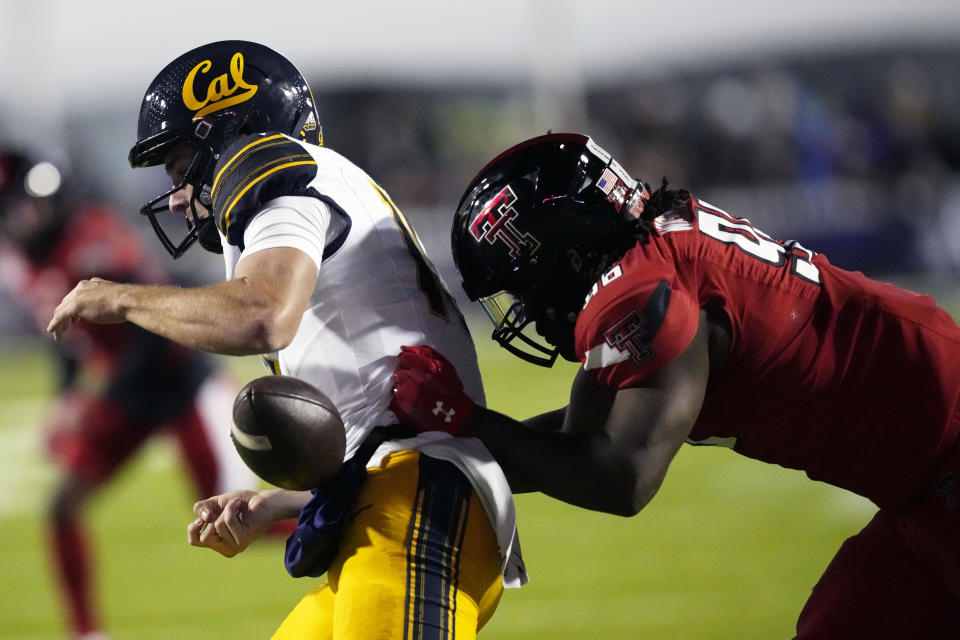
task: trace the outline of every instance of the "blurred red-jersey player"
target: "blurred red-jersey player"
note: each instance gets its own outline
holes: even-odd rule
[[[228,490],[255,486],[255,479],[236,454],[228,438],[230,408],[237,389],[227,376],[216,373],[207,357],[128,324],[106,326],[83,323],[67,340],[50,344],[58,356],[60,377],[57,397],[47,416],[48,446],[60,473],[49,507],[51,552],[54,568],[65,595],[71,631],[77,638],[103,638],[93,587],[91,548],[82,518],[87,499],[108,481],[150,437],[164,431],[173,435],[197,496],[204,497]],[[0,263],[4,284],[42,330],[60,299],[80,280],[94,276],[146,283],[166,282],[167,278],[143,250],[138,235],[113,211],[104,205],[67,206],[60,169],[48,162],[36,162],[22,152],[0,152]]]

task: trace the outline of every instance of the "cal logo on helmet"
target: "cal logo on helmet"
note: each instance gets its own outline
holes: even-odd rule
[[[229,64],[229,73],[224,73],[211,79],[207,85],[204,100],[199,99],[195,91],[199,74],[201,87],[205,75],[209,73],[213,65],[210,59],[201,61],[190,70],[185,79],[182,90],[183,101],[187,108],[195,112],[192,119],[196,120],[210,113],[222,110],[250,99],[256,94],[258,87],[247,82],[243,79],[244,58],[241,52],[236,52],[232,57]]]

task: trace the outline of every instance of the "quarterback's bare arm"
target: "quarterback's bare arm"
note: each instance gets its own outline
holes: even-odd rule
[[[58,340],[71,324],[81,320],[97,323],[132,322],[152,332],[192,348],[226,355],[248,355],[271,352],[287,346],[294,336],[315,284],[318,270],[314,261],[299,249],[275,246],[244,257],[238,264],[235,276],[230,280],[200,288],[122,284],[99,279],[83,280],[63,299],[56,309],[47,329]]]

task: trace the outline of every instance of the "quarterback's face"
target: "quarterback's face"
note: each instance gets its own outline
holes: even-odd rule
[[[164,164],[166,173],[170,178],[174,187],[184,182],[184,177],[189,169],[196,155],[196,151],[188,145],[179,145],[168,153]],[[194,186],[186,182],[183,187],[170,195],[169,200],[170,211],[187,216],[190,210],[191,204],[194,208],[197,218],[205,218],[209,216],[209,210],[193,197]]]

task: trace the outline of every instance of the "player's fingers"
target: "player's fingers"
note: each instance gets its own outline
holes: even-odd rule
[[[427,347],[428,351],[428,355],[431,360],[439,366],[444,367],[453,368],[453,366],[450,362],[445,356],[435,349],[431,347]]]
[[[401,352],[398,356],[398,368],[429,368],[430,364],[430,358],[426,356],[417,348],[403,347]]]
[[[431,370],[448,369],[453,371],[453,366],[447,358],[441,353],[429,345],[423,345],[415,347],[408,347],[409,353],[420,361],[430,366]]]
[[[231,551],[228,544],[216,527],[216,523],[206,525],[200,534],[200,545],[211,549],[227,557],[231,557],[236,554]]]
[[[415,346],[402,345],[401,348],[401,354],[418,355],[422,356],[429,352],[425,351],[431,348],[423,345]]]
[[[220,552],[227,557],[232,557],[238,553],[238,542],[234,537],[233,533],[228,526],[225,518],[221,516],[210,526],[215,530],[218,537],[219,547]]]
[[[63,334],[63,331],[58,320],[55,317],[49,324],[47,328],[47,332],[51,334],[54,340],[59,340]]]
[[[436,373],[445,378],[449,377],[452,378],[457,377],[456,371],[454,366],[445,356],[435,349],[425,345],[418,355],[429,369],[431,372]]]
[[[194,546],[201,546],[200,539],[201,533],[206,525],[207,524],[198,518],[194,520],[187,525],[187,540],[189,545]]]
[[[196,530],[197,534],[197,546],[207,547],[215,550],[219,550],[218,548],[221,544],[219,535],[211,523],[208,523],[197,520]]]
[[[230,542],[234,544],[239,552],[246,546],[243,543],[246,532],[246,528],[243,522],[242,516],[245,506],[241,500],[233,500],[227,504],[219,521],[222,521],[225,532]]]
[[[396,401],[413,402],[416,391],[418,385],[418,381],[422,382],[422,377],[415,372],[410,370],[398,370],[393,373],[392,379],[393,383],[393,396]]]
[[[52,334],[55,339],[59,340],[69,325],[72,309],[72,305],[66,304],[66,299],[57,306],[47,327],[47,331]]]
[[[193,509],[194,514],[198,516],[198,518],[207,523],[215,521],[221,510],[217,496],[198,501],[194,504]]]
[[[394,377],[394,389],[391,400],[390,408],[401,421],[416,424],[415,414],[418,401],[418,397],[415,384],[411,381],[409,376],[400,373]]]
[[[392,395],[390,405],[390,409],[396,412],[407,401],[407,392],[403,376],[395,372],[392,379]]]
[[[418,345],[420,346],[408,347],[411,352],[415,353],[421,357],[428,359],[434,359],[440,354],[434,348],[429,345]]]
[[[427,371],[420,369],[395,370],[393,378],[394,386],[394,395],[399,397],[409,404],[417,404],[423,396],[429,393],[435,394],[447,392],[450,388],[446,380],[441,379]]]
[[[413,380],[423,381],[435,379],[445,383],[450,376],[441,367],[437,361],[421,354],[412,354],[403,362],[398,365],[397,371],[409,374]]]
[[[446,360],[439,352],[432,347],[427,345],[422,345],[413,347],[401,347],[401,356],[412,361],[427,363],[445,362]]]

